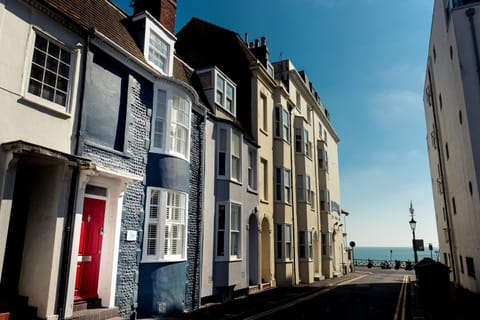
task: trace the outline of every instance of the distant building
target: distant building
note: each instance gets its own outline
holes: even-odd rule
[[[451,280],[457,285],[474,292],[480,293],[480,212],[480,200],[479,195],[480,173],[480,58],[479,54],[480,40],[480,1],[454,0],[435,0],[425,82],[424,98],[429,158],[441,261],[451,268]]]

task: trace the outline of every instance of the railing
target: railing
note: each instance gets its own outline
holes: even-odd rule
[[[361,266],[368,267],[368,264],[371,263],[371,267],[382,267],[382,266],[386,261],[391,269],[395,268],[396,261],[383,260],[363,259],[354,259],[354,265],[357,266]],[[399,261],[400,263],[399,268],[403,269],[407,266],[407,261],[403,261]],[[409,262],[413,265],[413,261],[408,261]]]

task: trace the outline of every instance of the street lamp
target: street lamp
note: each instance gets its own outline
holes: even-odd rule
[[[417,249],[416,247],[415,238],[415,234],[416,222],[413,217],[414,213],[412,202],[410,204],[410,208],[409,210],[411,215],[411,219],[409,222],[412,232],[413,237],[412,242],[414,254],[414,258],[415,264],[418,263]]]

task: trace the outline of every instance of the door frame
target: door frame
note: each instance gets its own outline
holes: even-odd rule
[[[116,286],[117,269],[120,233],[123,198],[123,192],[127,185],[126,181],[120,177],[114,175],[91,171],[82,173],[79,183],[76,208],[74,232],[72,245],[70,271],[68,285],[67,304],[65,310],[65,316],[68,317],[73,314],[73,309],[76,275],[80,238],[81,224],[82,220],[84,199],[87,198],[105,200],[104,229],[104,233],[102,241],[102,253],[100,259],[100,263],[98,287],[98,297],[101,301],[103,307],[114,307]],[[106,196],[95,195],[86,193],[86,185],[91,185],[106,189]]]
[[[108,189],[106,189],[107,195],[107,196],[101,196],[89,194],[85,193],[85,196],[83,198],[84,204],[87,198],[88,199],[104,201],[105,205],[103,215],[103,228],[105,228],[105,224],[107,212],[108,195]],[[103,246],[104,242],[103,235],[102,236],[101,252],[100,257],[100,264],[98,268],[98,276],[96,292],[95,294],[99,296],[98,290],[99,292],[100,278],[102,261],[103,251],[104,253]],[[77,265],[79,261],[78,251],[77,252]],[[82,221],[83,219],[83,215],[86,213],[82,211]],[[77,268],[76,277],[77,277],[78,270]]]

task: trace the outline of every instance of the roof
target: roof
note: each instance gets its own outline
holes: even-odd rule
[[[130,31],[131,23],[128,15],[115,5],[107,0],[37,0],[40,2],[57,11],[87,30],[93,29],[101,33],[131,54],[142,61],[146,62],[143,53],[136,42],[133,35]]]

